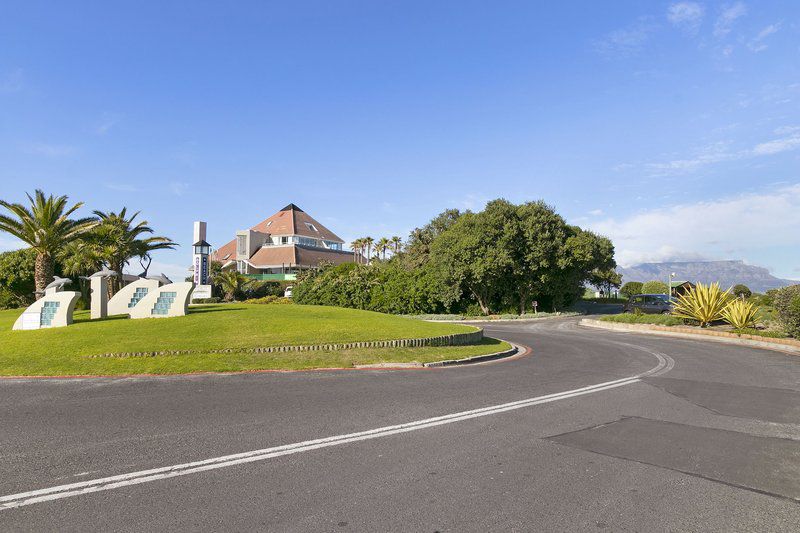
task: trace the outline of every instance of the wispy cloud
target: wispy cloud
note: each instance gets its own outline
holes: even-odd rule
[[[703,19],[705,11],[702,5],[694,2],[677,2],[669,6],[667,12],[667,18],[670,23],[682,29],[691,33],[695,33],[698,31]]]
[[[630,26],[613,31],[609,33],[594,43],[595,49],[602,55],[607,58],[625,57],[637,54],[643,49],[650,36],[655,29],[655,26],[649,18],[641,18]]]
[[[11,93],[20,91],[23,87],[24,81],[23,69],[17,68],[0,77],[0,93]]]
[[[94,131],[97,135],[104,136],[118,123],[121,117],[119,115],[110,113],[104,113],[101,119],[95,124]]]
[[[766,38],[780,30],[780,24],[772,24],[762,29],[753,39],[751,39],[748,44],[748,48],[752,51],[759,52],[766,50],[768,46],[764,41]]]
[[[183,196],[185,192],[189,190],[190,185],[185,182],[180,182],[174,181],[169,183],[169,188],[172,193],[177,196]]]
[[[752,153],[755,155],[770,155],[793,150],[800,148],[800,133],[796,133],[792,135],[758,144],[753,148]]]
[[[645,262],[698,259],[747,258],[745,251],[774,246],[800,246],[800,232],[787,232],[785,228],[800,227],[800,184],[786,186],[779,186],[766,191],[648,210],[620,219],[610,218],[589,223],[592,229],[611,238],[617,250],[616,259],[623,267]],[[701,223],[713,219],[713,224]]]
[[[720,38],[724,37],[730,33],[735,22],[735,21],[743,16],[747,13],[747,8],[743,2],[737,2],[733,4],[725,6],[722,10],[714,25],[713,33],[715,37]]]
[[[29,143],[23,144],[21,148],[23,152],[27,154],[48,157],[62,157],[74,155],[77,151],[75,147],[68,145],[53,144],[38,142],[36,143]]]

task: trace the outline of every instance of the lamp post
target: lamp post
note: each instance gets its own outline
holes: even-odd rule
[[[667,287],[668,287],[667,295],[671,298],[672,296],[672,282],[673,278],[677,275],[673,272],[669,274],[669,278]]]

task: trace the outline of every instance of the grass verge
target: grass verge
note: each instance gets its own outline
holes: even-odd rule
[[[643,314],[625,313],[624,314],[610,315],[603,316],[599,320],[608,322],[612,322],[632,324],[651,324],[667,326],[673,326],[684,325],[684,320],[670,315]]]
[[[21,310],[0,311],[0,375],[90,375],[159,374],[240,371],[267,369],[310,369],[387,362],[427,362],[494,353],[509,348],[505,343],[490,338],[477,345],[455,347],[360,349],[340,351],[291,352],[272,354],[259,354],[235,351],[223,354],[210,354],[202,350],[223,349],[244,350],[251,347],[335,343],[427,337],[472,331],[471,327],[453,324],[426,322],[372,312],[319,306],[226,304],[191,307],[189,315],[177,318],[136,320],[113,318],[101,321],[89,321],[87,312],[76,313],[76,323],[70,327],[31,331],[10,331]],[[194,350],[198,353],[170,356],[109,358],[92,356],[112,352],[137,352],[172,349]]]

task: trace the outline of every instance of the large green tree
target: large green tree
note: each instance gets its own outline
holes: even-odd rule
[[[0,205],[10,212],[10,216],[0,214],[0,230],[8,233],[19,239],[36,251],[35,266],[35,288],[40,294],[53,279],[56,256],[69,242],[81,237],[97,225],[97,220],[92,217],[76,219],[69,218],[84,205],[81,201],[69,207],[67,196],[46,196],[43,191],[36,189],[34,196],[27,194],[29,206],[0,200]]]
[[[36,251],[29,248],[0,253],[0,300],[0,308],[7,307],[16,307],[28,304],[32,301],[35,288],[34,274],[35,270]]]
[[[100,221],[90,238],[94,251],[107,266],[121,275],[111,279],[109,285],[110,296],[114,294],[120,287],[122,273],[125,266],[134,258],[149,258],[152,251],[167,249],[173,249],[178,245],[165,236],[151,236],[154,232],[146,220],[136,221],[139,211],[128,216],[127,208],[122,208],[119,213],[112,212],[94,211]]]
[[[417,228],[412,231],[405,247],[405,257],[404,259],[410,268],[420,267],[429,260],[431,246],[438,236],[451,227],[461,217],[463,213],[456,209],[448,209],[438,215],[427,224],[421,228]]]
[[[463,288],[473,296],[484,315],[489,315],[495,297],[504,290],[512,280],[512,270],[515,260],[515,240],[518,234],[518,226],[515,214],[515,206],[504,200],[493,200],[481,213],[466,213],[460,217],[445,231],[434,240],[430,248],[431,260],[440,274],[454,286]]]

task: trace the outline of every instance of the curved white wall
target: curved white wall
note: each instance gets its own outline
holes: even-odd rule
[[[147,289],[148,293],[158,289],[160,283],[156,280],[144,279],[139,279],[122,288],[108,301],[107,308],[107,312],[108,316],[125,314],[130,315],[133,310],[129,305],[132,301],[137,289]],[[141,299],[136,305],[141,302]]]
[[[161,318],[182,316],[187,313],[190,297],[194,287],[193,282],[180,282],[165,285],[149,292],[135,307],[131,309],[130,315],[132,319],[147,318]]]
[[[13,330],[50,328],[66,326],[72,324],[74,308],[81,295],[80,292],[68,291],[57,292],[53,291],[47,293],[41,298],[29,306],[15,322]]]

